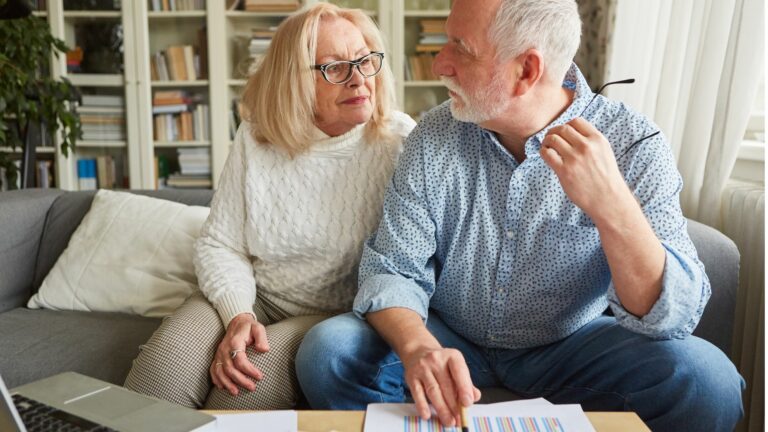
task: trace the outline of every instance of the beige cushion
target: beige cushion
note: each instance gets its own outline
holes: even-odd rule
[[[174,202],[122,192],[99,190],[95,196],[90,209],[72,236],[67,247],[43,282],[39,291],[28,301],[28,307],[64,310],[121,312],[152,317],[162,317],[170,314],[198,287],[192,259],[193,245],[209,212],[207,207],[189,206]]]

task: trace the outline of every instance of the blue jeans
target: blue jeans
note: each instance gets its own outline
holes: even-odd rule
[[[655,431],[731,431],[743,414],[741,395],[744,382],[729,359],[715,346],[697,337],[657,341],[631,332],[619,326],[613,317],[600,317],[562,341],[539,347],[522,349],[488,349],[473,344],[454,332],[431,310],[426,326],[443,346],[460,350],[467,362],[475,387],[504,387],[524,398],[544,397],[554,403],[579,403],[587,411],[634,411]],[[396,403],[405,401],[407,390],[402,365],[397,355],[369,324],[348,313],[327,320],[315,326],[305,337],[296,357],[297,376],[312,409],[365,409],[368,403]]]

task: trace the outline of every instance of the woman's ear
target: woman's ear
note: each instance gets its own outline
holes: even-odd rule
[[[515,83],[514,96],[522,96],[532,89],[542,79],[544,72],[544,66],[542,54],[538,50],[531,48],[519,55],[515,61],[517,78]]]

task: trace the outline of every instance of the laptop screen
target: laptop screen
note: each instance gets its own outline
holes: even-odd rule
[[[27,432],[14,405],[9,392],[4,383],[0,375],[0,391],[2,401],[0,405],[0,430],[12,432]]]

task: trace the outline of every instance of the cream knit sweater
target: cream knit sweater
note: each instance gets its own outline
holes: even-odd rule
[[[329,313],[349,310],[357,288],[357,268],[365,239],[379,226],[384,192],[393,172],[402,141],[415,126],[415,122],[404,113],[394,112],[389,129],[401,140],[395,145],[379,145],[365,142],[363,124],[338,137],[329,137],[316,129],[317,140],[309,152],[291,159],[283,152],[271,146],[259,144],[252,139],[248,123],[240,126],[212,203],[210,214],[195,245],[194,261],[200,289],[218,311],[225,326],[239,313],[251,313],[257,293],[293,315],[308,313]]]

